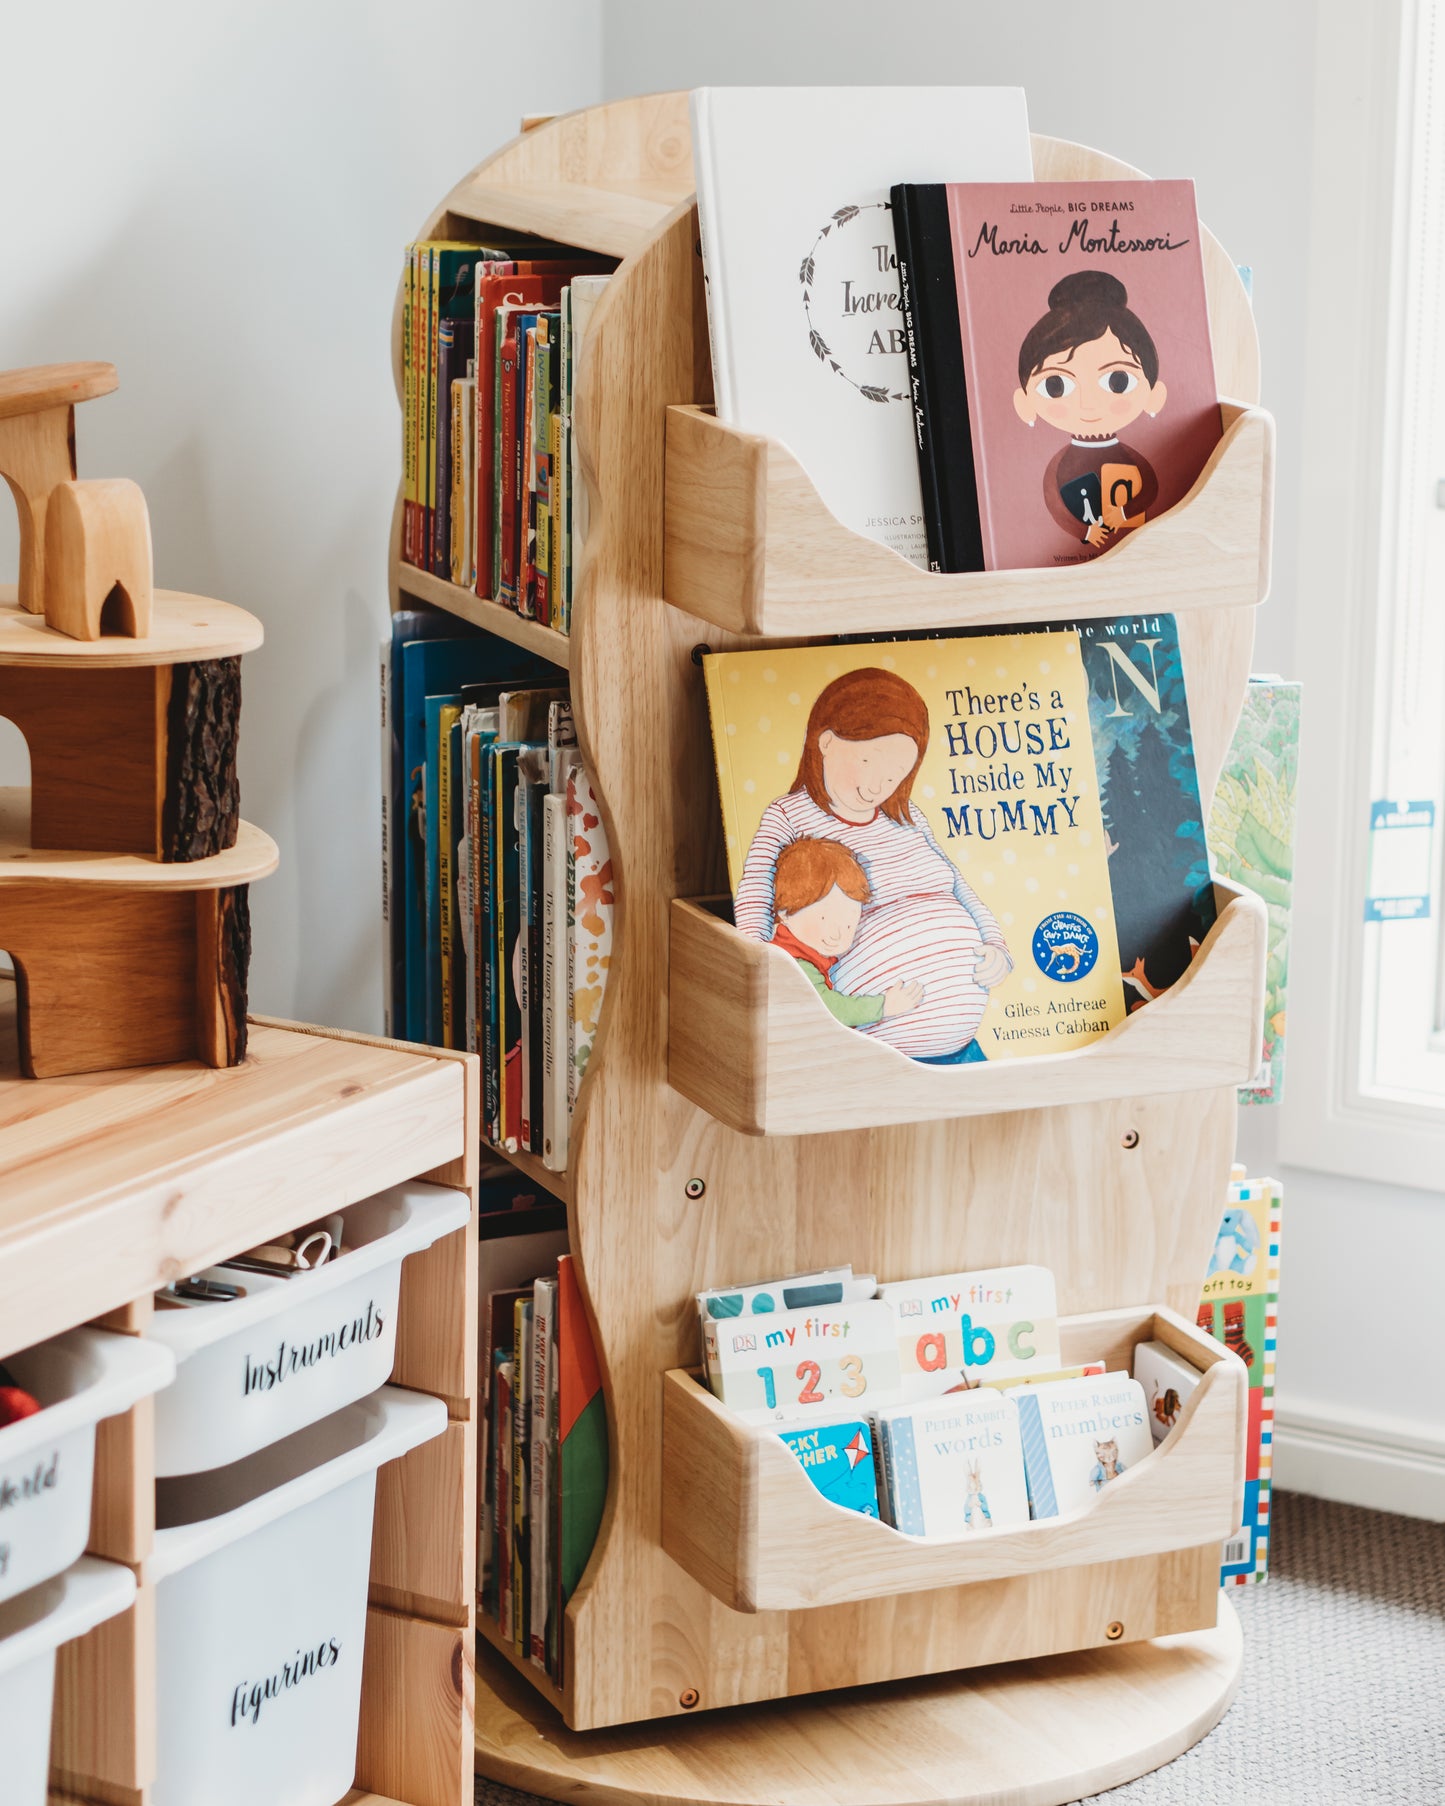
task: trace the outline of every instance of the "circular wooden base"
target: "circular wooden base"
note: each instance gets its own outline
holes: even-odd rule
[[[154,590],[151,632],[141,639],[109,634],[92,641],[75,640],[47,625],[43,615],[30,613],[18,607],[16,585],[0,585],[0,665],[85,669],[151,667],[244,655],[263,644],[263,625],[247,611],[223,601],[160,589]]]
[[[1215,1630],[952,1675],[745,1707],[587,1733],[569,1733],[553,1710],[484,1644],[477,1651],[477,1772],[502,1783],[552,1799],[601,1806],[919,1806],[1058,1806],[1119,1785],[1172,1760],[1204,1736],[1224,1715],[1238,1687],[1243,1642],[1233,1606],[1222,1596]]]

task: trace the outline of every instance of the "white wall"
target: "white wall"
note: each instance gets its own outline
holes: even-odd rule
[[[1292,671],[1296,630],[1318,630],[1306,598],[1297,598],[1303,358],[1314,119],[1314,0],[1222,0],[1208,9],[1153,7],[1129,30],[1097,33],[1073,0],[1036,0],[1012,8],[950,0],[918,0],[890,15],[868,0],[734,0],[724,9],[693,0],[606,0],[605,95],[703,84],[940,83],[1017,83],[1026,87],[1034,130],[1096,145],[1154,175],[1191,175],[1202,215],[1237,261],[1252,265],[1263,366],[1263,400],[1277,416],[1278,450],[1273,593],[1259,620],[1256,669]],[[1445,1197],[1287,1169],[1282,1284],[1278,1470],[1285,1483],[1364,1503],[1445,1517],[1445,1388],[1439,1385],[1437,1280],[1445,1268]],[[1277,1112],[1258,1108],[1241,1112],[1241,1152],[1255,1172],[1277,1172]],[[1329,983],[1329,976],[1295,968],[1292,986]],[[1350,132],[1356,121],[1348,112],[1330,121],[1331,132]]]
[[[363,1029],[381,1027],[375,660],[386,616],[386,543],[398,472],[400,424],[389,365],[390,319],[402,249],[452,183],[515,131],[523,110],[562,110],[598,99],[601,25],[592,0],[551,0],[549,67],[517,82],[516,9],[493,0],[228,0],[201,6],[184,0],[73,0],[70,5],[0,7],[0,167],[0,367],[96,357],[118,365],[121,390],[77,411],[80,474],[133,476],[150,500],[158,582],[240,603],[264,621],[267,645],[245,661],[240,769],[244,812],[279,841],[281,870],[253,890],[253,1008]],[[14,513],[0,507],[0,573],[15,572]],[[3,782],[23,781],[23,749],[10,729]]]

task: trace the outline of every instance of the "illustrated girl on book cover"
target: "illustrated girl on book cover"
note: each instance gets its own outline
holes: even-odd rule
[[[929,743],[928,707],[913,685],[889,670],[866,666],[835,678],[818,695],[809,714],[800,763],[790,791],[768,804],[751,842],[734,903],[738,930],[759,941],[773,940],[778,930],[774,887],[779,856],[788,845],[807,838],[837,841],[855,855],[866,876],[868,894],[849,944],[828,967],[829,990],[845,997],[880,999],[906,990],[909,1006],[858,1027],[915,1058],[936,1063],[965,1063],[986,1058],[975,1038],[992,988],[1007,977],[1015,964],[998,923],[937,842],[910,790]]]
[[[1041,421],[1066,435],[1066,444],[1049,463],[1043,485],[1045,504],[1058,525],[1097,554],[1119,536],[1145,523],[1158,498],[1159,484],[1152,464],[1120,436],[1142,415],[1157,416],[1168,399],[1155,344],[1147,327],[1129,307],[1126,285],[1107,271],[1085,268],[1061,278],[1048,293],[1048,312],[1031,327],[1020,347],[1014,409],[1027,427]]]

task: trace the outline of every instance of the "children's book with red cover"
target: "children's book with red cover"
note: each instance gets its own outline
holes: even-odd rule
[[[986,568],[1003,569],[1067,565],[1093,558],[1178,503],[1195,483],[1221,434],[1194,189],[1188,180],[949,184],[947,192],[971,443],[935,445],[948,473],[973,457]]]

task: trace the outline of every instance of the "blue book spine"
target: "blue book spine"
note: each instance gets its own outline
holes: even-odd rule
[[[424,929],[426,987],[424,1038],[429,1045],[440,1045],[443,1040],[441,928],[441,876],[439,866],[441,811],[439,741],[441,707],[459,700],[454,694],[425,698],[425,832],[424,877],[425,912]]]
[[[884,1458],[893,1523],[900,1531],[915,1535],[925,1535],[925,1521],[918,1472],[913,1421],[906,1415],[900,1415],[881,1426]]]
[[[1029,1387],[1020,1387],[1017,1393],[1018,1418],[1031,1516],[1036,1519],[1058,1516],[1058,1508],[1048,1450],[1041,1418],[1040,1402]]]

